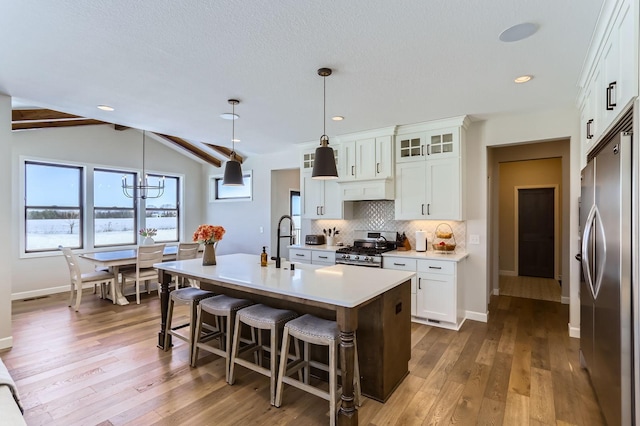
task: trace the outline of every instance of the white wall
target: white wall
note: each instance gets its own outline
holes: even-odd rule
[[[13,298],[26,298],[59,291],[67,291],[69,287],[68,267],[59,253],[20,257],[20,232],[18,224],[23,213],[20,206],[20,200],[23,195],[18,185],[21,155],[32,158],[116,168],[126,168],[130,170],[140,170],[142,163],[142,132],[135,130],[115,131],[111,125],[90,126],[47,129],[13,132],[11,140],[12,151],[11,162],[12,193],[2,205],[10,205],[10,221],[11,225],[9,251],[12,266]],[[202,220],[204,213],[202,171],[205,166],[156,141],[147,133],[146,142],[145,169],[150,172],[183,174],[184,193],[183,195],[182,240],[191,241],[192,232]],[[88,269],[92,266],[83,262],[85,268]],[[84,251],[91,251],[92,247],[87,247]]]
[[[11,98],[0,93],[0,148],[2,152],[0,156],[0,234],[4,235],[3,242],[0,246],[0,289],[0,350],[11,347],[12,345],[11,314],[12,310],[11,301],[12,286],[11,261],[13,255],[12,236],[13,221],[11,216],[12,158],[10,154],[12,149],[11,116]]]
[[[565,138],[570,139],[571,158],[569,167],[570,183],[565,190],[569,192],[569,206],[563,213],[569,217],[568,231],[569,239],[568,253],[578,253],[578,230],[577,201],[580,191],[580,173],[579,114],[576,108],[567,108],[520,114],[507,114],[490,117],[484,121],[472,123],[467,133],[467,197],[466,201],[467,213],[467,235],[474,234],[480,235],[481,245],[466,245],[470,255],[467,261],[467,281],[465,287],[465,302],[467,311],[480,314],[486,312],[491,288],[498,277],[498,265],[493,246],[489,249],[488,241],[498,236],[494,225],[490,227],[489,216],[490,159],[487,151],[488,147],[535,141],[541,141]],[[570,286],[570,331],[574,337],[579,327],[579,266],[577,262],[569,262],[568,268],[563,270],[563,282],[568,282]]]
[[[226,231],[225,235],[216,252],[220,254],[231,253],[260,253],[262,246],[272,246],[271,242],[279,217],[273,217],[271,212],[272,182],[272,170],[299,169],[299,154],[297,149],[293,148],[282,152],[254,157],[249,156],[242,165],[243,171],[253,170],[253,201],[210,202],[206,203],[206,223],[224,226]],[[211,175],[222,175],[223,170],[208,166],[204,176],[207,181]],[[259,232],[259,227],[263,227],[263,233]],[[276,250],[271,250],[270,255],[274,254]],[[242,147],[238,146],[240,153]]]
[[[271,216],[274,222],[272,231],[270,247],[267,247],[267,253],[269,253],[269,257],[275,256],[277,249],[277,232],[276,223],[282,215],[290,215],[290,190],[300,190],[300,168],[294,169],[278,170],[272,171],[271,194]],[[287,247],[291,241],[287,238],[282,238],[280,242],[280,257],[289,258],[289,251]],[[283,223],[281,232],[285,235],[289,235],[289,221],[285,220]]]

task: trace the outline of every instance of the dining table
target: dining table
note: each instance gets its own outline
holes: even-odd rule
[[[80,257],[91,262],[98,267],[107,267],[114,274],[117,282],[113,291],[111,292],[114,303],[121,305],[126,305],[129,303],[123,293],[123,289],[119,280],[119,272],[121,267],[135,266],[137,261],[137,249],[132,249],[99,251],[81,254]],[[163,256],[163,261],[168,261],[175,260],[178,252],[178,246],[173,245],[164,247]]]
[[[201,288],[232,297],[245,298],[277,308],[294,310],[300,314],[307,313],[336,321],[339,329],[339,346],[343,388],[341,396],[342,403],[337,414],[338,425],[358,425],[358,415],[354,400],[355,333],[358,328],[359,367],[363,395],[385,402],[406,376],[411,352],[410,326],[410,282],[415,273],[411,272],[343,265],[328,266],[295,264],[284,261],[279,269],[273,262],[261,267],[260,256],[251,254],[230,254],[218,256],[216,265],[203,265],[202,259],[181,260],[153,264],[160,272],[161,306],[161,320],[158,345],[163,351],[171,348],[171,335],[165,336],[169,299],[169,284],[174,276],[198,280]]]

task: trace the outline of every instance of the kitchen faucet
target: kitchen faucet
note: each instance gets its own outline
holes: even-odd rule
[[[292,217],[288,215],[282,215],[278,222],[277,229],[277,245],[276,256],[271,258],[276,261],[276,268],[281,268],[280,247],[280,240],[283,238],[290,238],[290,244],[293,244],[294,233],[293,235],[294,226]],[[290,235],[281,235],[281,224],[284,219],[289,219],[290,223]]]

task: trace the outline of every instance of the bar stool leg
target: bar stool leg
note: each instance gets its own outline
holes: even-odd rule
[[[169,349],[169,340],[170,332],[172,324],[172,319],[173,313],[174,303],[173,299],[169,298],[169,303],[165,328],[165,330],[164,351],[168,351]]]
[[[235,381],[235,361],[234,363],[236,357],[239,352],[240,338],[240,330],[241,330],[239,318],[237,316],[235,320],[234,331],[233,344],[233,348],[231,352],[231,356],[228,380],[226,381],[231,385],[233,385]],[[253,328],[252,330],[252,337],[253,335]]]

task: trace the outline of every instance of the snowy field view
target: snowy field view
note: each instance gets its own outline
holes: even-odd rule
[[[27,223],[27,250],[55,249],[60,245],[72,247],[77,247],[81,245],[78,219],[29,219]],[[137,244],[144,237],[139,237],[133,218],[111,218],[109,219],[95,219],[95,239],[94,246],[123,245]],[[156,228],[159,232],[152,238],[156,241],[178,241],[176,217],[146,217],[146,228]]]

